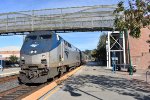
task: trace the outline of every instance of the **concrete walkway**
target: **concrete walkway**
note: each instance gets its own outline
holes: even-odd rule
[[[143,80],[139,80],[137,76],[131,76],[126,72],[121,72],[113,73],[109,70],[106,70],[105,67],[101,66],[96,66],[95,63],[91,62],[90,62],[79,71],[73,76],[63,83],[47,93],[47,94],[40,99],[41,100],[150,100],[150,84],[145,83]],[[139,75],[138,73],[135,74]]]
[[[19,74],[19,71],[22,69],[19,67],[17,68],[11,68],[3,69],[3,71],[0,71],[0,77],[3,77],[12,75]]]

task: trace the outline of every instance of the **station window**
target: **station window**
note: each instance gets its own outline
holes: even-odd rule
[[[51,39],[51,35],[40,35],[40,39]]]

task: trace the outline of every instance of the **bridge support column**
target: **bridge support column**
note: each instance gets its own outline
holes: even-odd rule
[[[112,69],[112,60],[110,59],[115,59],[117,60],[116,64],[121,67],[122,65],[123,67],[126,63],[126,58],[125,43],[125,37],[124,32],[122,33],[118,32],[120,31],[115,31],[113,32],[111,31],[107,33],[106,49],[107,55],[107,69]],[[116,56],[114,57],[112,57],[112,52],[116,53]]]

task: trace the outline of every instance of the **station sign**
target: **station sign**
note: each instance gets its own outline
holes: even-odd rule
[[[117,61],[118,59],[118,57],[111,57],[113,61]]]

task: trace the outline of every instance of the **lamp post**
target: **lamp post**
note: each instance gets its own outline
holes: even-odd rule
[[[129,67],[129,75],[133,75],[133,74],[132,61],[131,61],[130,48],[129,41],[127,29],[125,29],[125,32],[128,43],[128,50],[129,62],[130,66]]]

